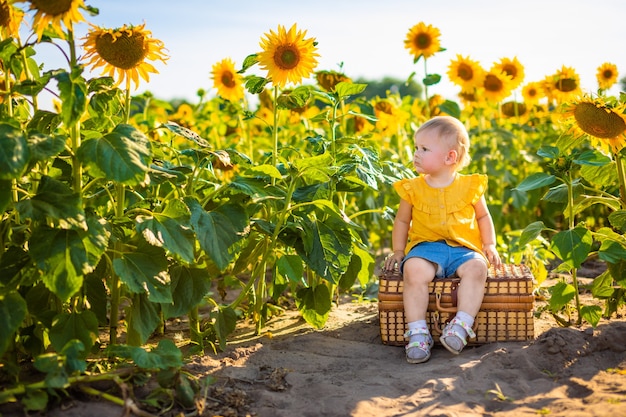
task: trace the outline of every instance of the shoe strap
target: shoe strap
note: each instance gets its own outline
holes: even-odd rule
[[[475,338],[476,335],[472,328],[465,322],[461,320],[456,317],[454,317],[449,323],[446,327],[447,335],[455,335],[461,339],[466,343],[463,337],[453,330],[453,325],[458,325],[466,331],[469,338]]]
[[[404,333],[404,337],[406,338],[410,338],[411,336],[420,335],[424,335],[429,336],[430,339],[431,337],[430,333],[428,329],[428,328],[423,327],[421,328],[409,329],[408,331]]]

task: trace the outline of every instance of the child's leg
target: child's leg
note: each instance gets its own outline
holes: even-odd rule
[[[486,262],[481,259],[472,259],[462,264],[457,270],[457,275],[461,278],[461,283],[458,288],[458,312],[455,317],[444,329],[441,339],[442,343],[447,349],[453,353],[458,354],[466,344],[467,335],[473,335],[471,328],[474,324],[474,320],[479,311],[483,300],[488,270]]]
[[[409,342],[406,347],[406,351],[407,361],[411,363],[421,363],[427,361],[430,357],[430,351],[433,341],[426,322],[426,314],[428,305],[429,293],[428,286],[429,282],[433,280],[436,272],[436,266],[422,258],[411,258],[406,260],[403,266],[403,278],[404,284],[403,297],[405,316],[407,323],[408,330],[405,336],[409,337]]]

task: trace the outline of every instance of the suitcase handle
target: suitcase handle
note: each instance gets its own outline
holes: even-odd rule
[[[442,312],[455,313],[458,311],[457,307],[445,307],[441,306],[441,299],[442,295],[441,292],[436,292],[435,295],[435,301],[437,310]]]
[[[458,309],[455,307],[442,307],[440,302],[441,298],[441,292],[436,292],[435,297],[436,306],[437,310],[433,312],[433,330],[435,334],[442,335],[442,329],[440,323],[440,316],[439,312],[456,313]],[[472,331],[476,332],[478,328],[478,322],[476,319],[472,327]],[[452,317],[449,317],[446,323],[450,321]]]

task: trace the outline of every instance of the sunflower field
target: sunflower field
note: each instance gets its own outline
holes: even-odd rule
[[[445,75],[460,88],[456,102],[433,94],[443,75],[428,73],[428,64],[441,50],[439,29],[421,22],[409,29],[404,43],[410,59],[423,66],[420,96],[394,94],[366,98],[367,83],[353,81],[348,74],[317,68],[317,41],[295,25],[269,30],[259,38],[260,52],[253,51],[238,64],[226,57],[209,70],[216,94],[200,94],[198,103],[171,103],[146,93],[133,96],[132,91],[169,59],[164,45],[143,25],[106,28],[91,25],[87,36],[75,40],[73,27],[97,12],[82,1],[0,0],[0,241],[0,404],[20,401],[26,411],[42,411],[74,386],[92,395],[102,395],[89,382],[136,377],[141,371],[157,376],[168,400],[190,410],[203,382],[183,370],[184,355],[217,353],[240,323],[252,323],[260,334],[269,319],[288,309],[297,309],[309,325],[322,329],[333,306],[344,295],[360,300],[375,298],[379,261],[389,250],[394,212],[399,202],[391,183],[412,175],[413,131],[428,118],[444,113],[459,118],[470,130],[472,163],[466,170],[489,175],[488,203],[498,234],[498,248],[504,262],[529,264],[548,303],[546,310],[565,326],[612,318],[626,302],[626,176],[623,163],[626,145],[626,97],[606,94],[618,79],[617,67],[609,62],[599,65],[594,95],[584,93],[575,68],[563,67],[540,80],[525,82],[523,65],[515,58],[503,58],[488,70],[469,57],[458,55]],[[67,68],[43,72],[34,47],[43,42],[54,44],[67,59]],[[600,260],[607,268],[583,286],[577,272],[588,260]],[[163,336],[170,320],[184,320],[188,327],[184,343]],[[41,109],[38,98],[45,91],[55,91],[54,110]],[[600,303],[581,305],[580,291],[590,291]],[[555,286],[540,286],[550,273],[559,277]],[[88,78],[84,70],[101,70],[101,77]],[[22,40],[20,29],[29,22],[30,35]]]

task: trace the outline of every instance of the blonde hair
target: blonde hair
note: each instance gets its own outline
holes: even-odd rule
[[[458,157],[456,168],[461,169],[469,165],[471,159],[469,155],[470,140],[469,135],[463,123],[454,117],[450,116],[436,116],[426,122],[419,127],[415,134],[429,130],[436,130],[441,140],[448,145],[451,150],[456,150]]]

